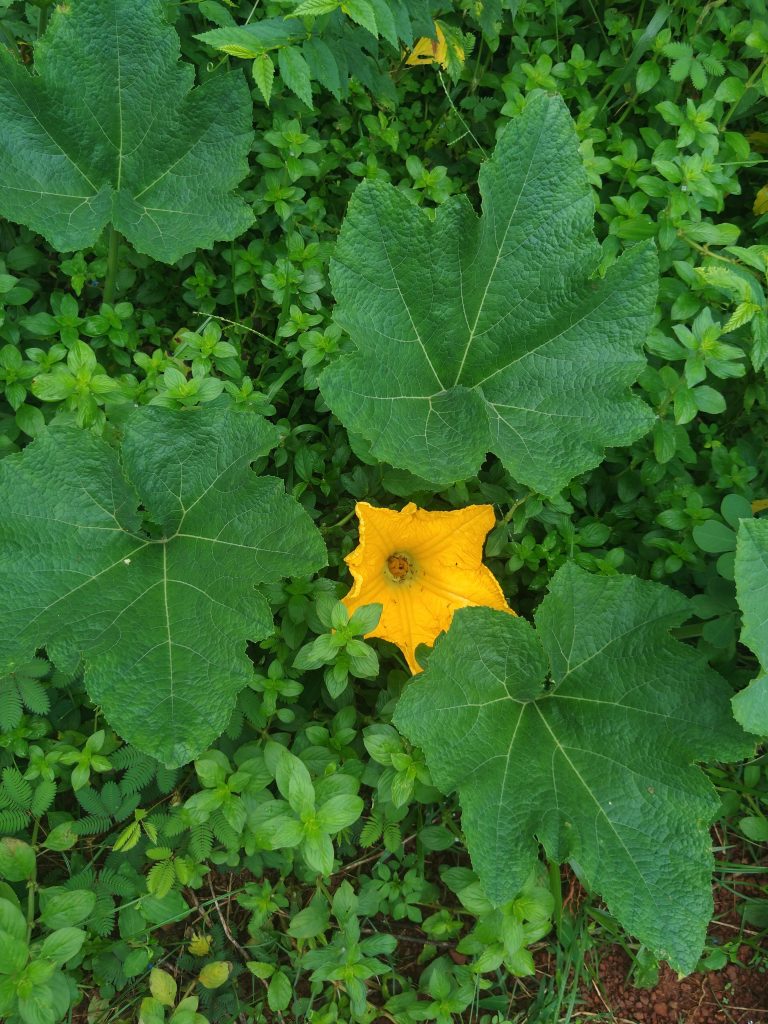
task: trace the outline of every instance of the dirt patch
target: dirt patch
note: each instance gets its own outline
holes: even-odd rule
[[[665,965],[661,969],[659,983],[654,989],[634,989],[627,980],[631,962],[622,950],[614,948],[601,959],[599,966],[599,986],[584,994],[584,1021],[591,1014],[603,1014],[603,1019],[621,1024],[743,1024],[768,1022],[768,972],[755,967],[741,967],[731,964],[721,970],[695,974],[678,981],[676,974]],[[743,963],[748,963],[755,951],[744,945],[739,952]]]

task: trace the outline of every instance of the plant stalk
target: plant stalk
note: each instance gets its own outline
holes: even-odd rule
[[[40,38],[45,32],[47,28],[49,17],[50,7],[50,3],[46,3],[40,7],[38,19],[38,38]]]
[[[768,62],[768,57],[764,57],[754,71],[745,84],[745,90],[743,95],[746,95],[750,88],[752,88]],[[719,131],[724,131],[730,120],[737,110],[743,96],[738,100],[732,104],[719,127]]]
[[[104,283],[103,298],[103,302],[110,305],[113,303],[118,269],[119,246],[120,238],[119,232],[110,224],[108,230],[108,246],[107,271]]]
[[[550,884],[550,888],[554,901],[553,916],[555,925],[556,933],[559,937],[562,920],[563,901],[562,894],[562,884],[560,866],[556,861],[552,860],[548,864],[548,871]]]
[[[35,912],[35,894],[37,886],[37,866],[35,861],[35,866],[32,874],[27,883],[28,887],[26,920],[27,922],[27,944],[31,941]],[[35,852],[36,858],[36,846],[39,830],[40,821],[35,817],[34,821],[30,844]]]

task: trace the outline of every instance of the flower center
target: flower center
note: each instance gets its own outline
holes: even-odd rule
[[[399,552],[395,552],[388,557],[385,570],[386,574],[393,582],[400,583],[404,582],[413,575],[413,565],[408,555]]]

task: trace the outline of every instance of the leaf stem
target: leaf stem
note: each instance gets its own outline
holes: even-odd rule
[[[452,97],[445,83],[442,73],[438,67],[437,71],[439,80],[446,97],[451,108],[464,128],[466,132],[472,139],[480,150],[484,157],[488,157],[487,153],[477,138],[456,106]]]
[[[563,906],[562,891],[562,883],[560,869],[560,865],[554,860],[548,861],[548,870],[550,885],[550,890],[554,899],[553,916],[557,935],[559,936],[561,927]]]
[[[678,232],[678,237],[682,238],[687,244],[704,255],[710,257],[717,259],[735,266],[739,265],[739,261],[722,255],[718,253],[711,251],[707,245],[702,245],[691,239],[682,230]]]
[[[335,523],[321,527],[321,533],[328,533],[344,525],[351,520],[355,513],[355,508],[353,507],[347,514]]]
[[[108,230],[108,246],[107,271],[104,283],[103,298],[103,302],[111,305],[114,299],[116,280],[118,269],[119,246],[120,238],[119,232],[110,224]]]
[[[517,509],[520,507],[532,496],[533,492],[529,492],[521,498],[515,501],[501,520],[504,523],[509,523]]]
[[[38,21],[38,39],[45,33],[48,23],[50,8],[50,3],[45,3],[40,7]]]
[[[250,12],[243,26],[247,26],[251,20],[259,4],[259,0],[256,0],[253,4]]]
[[[734,103],[733,103],[719,126],[719,131],[724,131],[729,121],[736,111],[741,101],[748,91],[753,86],[768,62],[768,57],[764,57],[746,83],[744,92],[740,98]]]
[[[30,844],[35,852],[35,863],[32,875],[27,882],[28,889],[26,918],[27,924],[27,943],[30,943],[32,932],[35,913],[35,894],[37,886],[36,846],[39,830],[40,821],[35,817],[34,821]]]

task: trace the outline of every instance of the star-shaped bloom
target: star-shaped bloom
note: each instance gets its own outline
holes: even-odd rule
[[[514,613],[507,603],[497,579],[482,562],[484,540],[496,521],[491,505],[475,505],[453,511],[426,511],[409,502],[401,511],[374,507],[365,501],[355,505],[359,523],[360,544],[345,560],[352,573],[354,585],[343,601],[350,614],[363,605],[380,603],[383,609],[378,625],[369,635],[392,642],[400,648],[414,674],[422,670],[414,655],[419,644],[432,645],[439,634],[448,629],[455,610],[467,606],[485,606]]]

